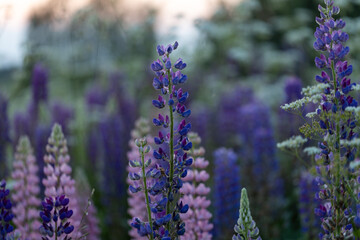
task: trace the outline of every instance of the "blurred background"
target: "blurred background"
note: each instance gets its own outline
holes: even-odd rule
[[[167,45],[177,40],[180,45],[174,57],[182,57],[188,65],[185,73],[189,76],[185,88],[190,94],[190,101],[192,130],[200,135],[210,164],[207,169],[211,177],[207,185],[211,187],[213,233],[214,239],[231,239],[234,225],[238,216],[239,197],[241,186],[248,189],[252,213],[264,239],[315,239],[321,229],[312,211],[317,204],[313,199],[317,187],[306,168],[312,157],[301,154],[302,162],[276,149],[276,143],[298,133],[303,120],[280,110],[279,106],[301,97],[301,88],[315,83],[314,51],[312,47],[316,25],[315,18],[320,0],[170,0],[166,1],[126,0],[0,0],[0,177],[9,177],[7,169],[11,169],[14,148],[20,136],[25,134],[29,136],[40,167],[53,122],[61,123],[68,141],[74,172],[81,172],[90,186],[96,189],[94,200],[97,207],[102,239],[129,239],[126,169],[128,161],[126,154],[129,150],[130,133],[136,119],[143,117],[151,120],[155,115],[150,101],[157,95],[152,86],[153,74],[148,66],[157,56],[155,48],[159,44]],[[341,7],[340,15],[347,23],[345,30],[350,36],[349,44],[351,64],[358,66],[360,59],[360,0],[339,0],[335,3]],[[238,170],[239,180],[231,183],[222,179],[221,164],[227,157],[213,152],[222,146],[236,153]],[[359,70],[355,66],[352,79],[359,83]],[[224,197],[217,189],[235,189]]]

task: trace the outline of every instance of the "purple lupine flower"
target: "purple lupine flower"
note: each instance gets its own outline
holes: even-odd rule
[[[139,150],[135,143],[135,139],[145,138],[150,146],[154,144],[153,138],[149,134],[150,130],[150,126],[148,121],[141,118],[135,122],[135,129],[131,133],[132,138],[129,142],[130,150],[127,154],[129,161],[137,159],[139,154]],[[138,217],[144,220],[148,218],[147,211],[145,203],[145,196],[142,194],[132,193],[129,189],[128,194],[128,203],[129,207],[128,212],[132,220],[129,220],[129,224],[131,224],[133,218]],[[141,237],[135,228],[131,228],[129,232],[130,238],[140,240],[149,238],[142,236]],[[145,155],[146,160],[151,159],[151,163],[146,169],[146,171],[154,167],[156,162],[151,153],[150,152]],[[128,165],[126,168],[129,174],[134,174],[138,172],[138,169],[133,168]],[[154,183],[154,179],[148,179],[147,182],[148,186],[152,186]],[[130,185],[134,183],[130,178],[127,178],[127,183]],[[138,183],[140,187],[143,185],[140,180]],[[151,195],[150,197],[154,202],[154,199]]]
[[[296,100],[301,98],[302,96],[301,92],[303,85],[301,79],[300,79],[297,77],[288,77],[285,83],[285,95],[286,93],[285,102],[288,103],[289,103]]]
[[[344,145],[342,141],[350,141],[357,135],[356,130],[357,120],[354,113],[349,113],[345,110],[350,107],[357,107],[358,103],[350,94],[356,84],[351,82],[350,77],[353,67],[344,59],[349,52],[349,47],[345,46],[348,39],[348,34],[342,30],[346,24],[342,19],[336,20],[332,17],[339,13],[340,9],[334,5],[334,1],[325,0],[325,7],[319,5],[320,17],[315,18],[319,26],[314,33],[316,40],[314,43],[314,49],[321,52],[320,56],[315,58],[315,63],[316,67],[322,70],[321,74],[316,76],[316,81],[327,86],[324,90],[317,114],[317,120],[321,130],[320,135],[323,135],[323,140],[319,142],[319,146],[322,150],[320,158],[317,162],[319,171],[322,175],[324,181],[318,194],[323,203],[316,211],[321,218],[323,231],[320,238],[325,239],[354,238],[354,233],[351,219],[353,215],[350,210],[352,200],[348,188],[357,188],[357,186],[351,186],[354,175],[349,168],[348,163],[354,160],[357,150],[354,146]],[[320,134],[316,132],[316,137]]]
[[[187,80],[187,76],[181,72],[186,66],[182,59],[178,59],[175,65],[171,65],[170,54],[177,48],[178,43],[173,44],[166,47],[158,46],[158,51],[161,61],[158,59],[151,64],[151,68],[155,72],[156,76],[153,80],[153,85],[156,90],[160,90],[160,94],[157,100],[153,100],[153,105],[158,108],[170,107],[166,116],[159,114],[159,118],[154,118],[153,122],[155,125],[163,128],[154,139],[159,148],[154,150],[153,156],[159,161],[166,161],[170,164],[165,169],[164,174],[149,192],[153,195],[160,195],[161,191],[165,192],[156,204],[160,206],[166,203],[166,207],[165,216],[155,217],[155,228],[159,231],[156,233],[160,236],[164,234],[160,231],[162,226],[166,227],[166,232],[173,238],[177,238],[185,233],[184,225],[181,220],[180,215],[186,213],[189,207],[181,201],[173,203],[179,194],[179,191],[183,184],[182,178],[186,176],[187,172],[186,168],[191,165],[193,160],[188,156],[187,152],[192,148],[192,144],[187,135],[191,128],[191,124],[187,120],[192,111],[186,107],[186,102],[190,94],[177,87]],[[177,116],[179,124],[176,128],[174,125],[174,120]],[[159,49],[165,49],[164,55],[160,50]],[[169,207],[174,204],[176,207]]]
[[[47,70],[42,64],[38,63],[34,66],[32,74],[32,98],[36,106],[42,101],[46,101],[48,96],[48,92],[47,88],[48,82],[48,74]]]
[[[31,126],[30,119],[27,113],[16,112],[14,116],[14,124],[13,122],[14,130],[14,141],[17,142],[20,138],[23,135],[27,135],[31,140],[32,135],[32,131]]]
[[[45,177],[45,173],[41,170],[45,167],[44,161],[44,157],[46,153],[46,146],[48,142],[48,138],[51,134],[51,127],[43,125],[38,125],[35,130],[34,141],[34,151],[36,159],[36,164],[41,171],[37,172],[40,179],[44,179]],[[44,187],[41,183],[40,186],[40,199],[44,199]]]
[[[284,203],[282,202],[284,191],[283,181],[280,176],[279,164],[276,155],[276,148],[274,136],[271,128],[259,128],[254,131],[253,154],[252,177],[250,177],[249,192],[252,197],[252,201],[256,206],[260,206],[262,207],[253,209],[254,216],[256,216],[262,232],[265,236],[269,236],[278,237],[278,236],[275,230],[276,226],[281,220],[281,215],[279,214]]]
[[[239,142],[238,135],[236,135],[239,127],[238,124],[242,117],[242,116],[238,114],[239,108],[252,102],[254,98],[252,90],[248,88],[242,88],[238,87],[233,91],[229,94],[224,94],[221,100],[220,100],[218,109],[219,109],[217,120],[216,135],[217,142],[221,145],[238,146]]]
[[[102,181],[100,182],[102,194],[102,203],[106,208],[106,212],[105,221],[107,226],[109,226],[109,231],[113,234],[120,234],[122,229],[114,219],[123,218],[126,211],[125,207],[126,205],[125,166],[127,165],[126,161],[126,140],[123,136],[125,129],[121,117],[118,115],[110,115],[105,117],[99,124],[99,134],[98,138],[100,139],[99,143],[101,144],[99,149],[103,149],[100,154],[102,161],[96,165],[101,165],[101,173]]]
[[[12,204],[9,195],[10,192],[9,189],[6,189],[6,182],[7,181],[4,180],[0,181],[0,239],[8,239],[6,238],[9,233],[13,232],[14,228],[11,224],[11,220],[12,220],[14,216],[12,212]]]
[[[74,118],[74,113],[73,109],[59,102],[55,102],[51,107],[52,124],[58,123],[62,128],[63,129],[62,131],[66,134],[68,133],[68,129],[70,121]]]
[[[47,155],[44,156],[45,167],[44,168],[44,172],[46,176],[42,181],[45,187],[45,195],[49,201],[53,201],[56,197],[64,195],[72,200],[68,207],[73,210],[74,215],[70,221],[70,224],[74,226],[75,231],[70,235],[74,237],[81,235],[79,227],[81,220],[82,216],[80,208],[78,204],[75,183],[71,176],[72,169],[69,164],[70,160],[70,156],[68,154],[67,142],[65,138],[60,125],[56,123],[53,127],[51,135],[48,141],[48,145],[46,147]]]
[[[300,189],[299,198],[299,211],[301,219],[301,229],[304,234],[306,234],[307,239],[314,239],[318,237],[318,233],[321,228],[320,222],[318,218],[314,213],[314,209],[318,207],[320,203],[319,199],[315,196],[319,191],[319,180],[307,172],[302,172],[299,182],[299,191]]]
[[[275,142],[272,127],[270,121],[270,111],[268,107],[254,99],[253,101],[237,109],[237,113],[239,118],[237,129],[237,133],[240,139],[241,145],[239,152],[243,157],[240,163],[241,169],[241,175],[248,176],[241,179],[241,183],[248,187],[248,193],[253,203],[257,206],[264,206],[261,208],[253,208],[253,217],[258,221],[259,225],[264,236],[278,238],[278,232],[275,226],[281,221],[281,214],[272,214],[276,211],[281,212],[282,203],[280,200],[283,195],[283,182],[280,176],[280,171],[276,157],[275,148]],[[271,220],[269,216],[274,216]]]
[[[28,137],[21,137],[17,149],[15,156],[15,160],[13,164],[14,169],[12,175],[15,182],[14,188],[14,192],[12,195],[12,199],[15,205],[13,209],[15,216],[13,221],[20,234],[28,239],[40,239],[39,229],[40,223],[38,219],[38,208],[40,207],[41,201],[38,196],[40,191],[39,185],[38,168]]]
[[[105,106],[108,100],[109,96],[107,92],[102,90],[101,86],[95,85],[88,89],[85,94],[85,99],[87,107],[91,110],[90,111],[97,108]]]
[[[74,231],[75,227],[71,223],[70,219],[73,215],[73,211],[70,207],[70,199],[65,197],[65,195],[61,195],[56,197],[48,197],[42,202],[43,210],[39,213],[43,223],[40,228],[40,232],[42,236],[42,239],[54,240],[55,239],[64,239],[62,240],[72,239],[71,235]]]
[[[233,150],[221,148],[214,151],[214,205],[215,209],[214,218],[214,237],[220,237],[224,239],[231,239],[233,232],[233,228],[228,226],[233,226],[238,218],[238,214],[240,194],[241,189],[240,184],[240,169],[237,160],[237,156]]]
[[[144,188],[145,196],[148,191],[156,200],[150,204],[154,219],[149,219],[153,217],[149,211],[148,216],[149,223],[138,218],[134,218],[131,224],[136,229],[141,236],[147,236],[151,239],[156,239],[160,238],[165,240],[178,237],[184,235],[185,231],[185,227],[179,215],[185,213],[190,209],[188,205],[178,201],[180,193],[179,191],[183,184],[182,178],[186,176],[188,167],[192,164],[192,158],[188,157],[187,152],[192,148],[192,144],[187,135],[191,128],[191,124],[187,120],[192,111],[186,107],[186,100],[190,97],[188,93],[177,87],[186,81],[188,77],[180,71],[187,65],[183,62],[175,66],[171,65],[170,54],[178,47],[177,41],[174,45],[169,45],[166,47],[158,46],[157,50],[161,58],[153,62],[150,67],[154,71],[156,76],[153,80],[153,87],[160,92],[158,98],[152,101],[154,106],[161,109],[166,107],[168,110],[165,115],[159,114],[159,118],[154,118],[153,122],[155,126],[162,127],[154,141],[159,147],[154,150],[153,155],[157,161],[166,163],[163,165],[157,165],[153,173],[149,176],[157,179],[156,183],[148,189]],[[141,140],[137,145],[141,151],[143,157],[146,140]],[[140,191],[141,187],[130,185],[129,190],[134,193]],[[134,161],[132,167],[140,167],[142,163]],[[175,127],[174,123],[175,116],[177,115],[179,124]],[[143,181],[145,186],[147,177],[142,174]],[[129,177],[136,181],[136,174]],[[149,210],[149,202],[147,201],[147,207]]]
[[[212,215],[207,208],[210,206],[211,202],[206,196],[210,193],[210,188],[206,187],[205,183],[210,177],[205,168],[209,165],[209,161],[204,158],[205,150],[202,146],[198,148],[195,148],[190,151],[190,155],[194,158],[194,162],[191,168],[187,170],[187,176],[183,179],[185,182],[183,188],[179,191],[185,195],[181,198],[183,202],[189,204],[189,211],[181,216],[186,226],[186,232],[180,239],[187,240],[192,240],[199,239],[208,240],[212,239],[211,231],[214,226],[210,222]],[[201,142],[201,138],[195,133],[189,133],[189,138],[195,145],[199,146]]]
[[[303,124],[301,119],[297,116],[282,109],[280,109],[278,113],[277,120],[278,120],[277,129],[281,139],[287,139],[294,135],[298,132],[299,127]],[[285,99],[284,103],[290,103],[298,99],[303,98],[301,93],[302,89],[302,84],[301,80],[297,77],[290,77],[286,79],[285,86]],[[296,163],[295,164],[296,167]]]
[[[237,132],[241,135],[242,141],[240,142],[252,142],[254,137],[253,132],[255,129],[262,128],[271,128],[270,117],[270,111],[268,107],[261,103],[257,101],[253,101],[244,105],[237,109],[237,114],[241,117],[237,124]]]
[[[196,129],[196,131],[203,140],[203,145],[206,146],[213,140],[212,133],[211,129],[213,129],[213,123],[210,119],[214,119],[213,114],[209,107],[203,106],[199,107],[198,107],[190,117],[192,126],[192,129]]]
[[[111,74],[109,78],[109,88],[108,93],[116,100],[117,110],[117,114],[121,116],[125,129],[123,137],[127,139],[131,138],[130,133],[131,129],[133,129],[137,114],[136,110],[135,101],[129,96],[127,91],[122,85],[124,78],[122,74],[118,72],[114,72],[116,73]]]
[[[9,126],[9,122],[7,112],[7,100],[0,93],[0,116],[1,114],[0,121],[0,176],[5,176],[7,167],[6,164],[6,149],[7,143],[11,142],[10,141],[9,132],[10,127]]]

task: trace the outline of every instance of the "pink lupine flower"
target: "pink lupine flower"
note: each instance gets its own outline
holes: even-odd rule
[[[13,165],[14,169],[11,177],[15,180],[14,190],[12,194],[12,198],[15,205],[13,208],[13,212],[15,216],[13,220],[18,232],[20,233],[22,237],[31,240],[40,239],[39,227],[41,224],[39,220],[38,208],[40,207],[41,202],[38,196],[40,190],[38,185],[39,183],[39,178],[37,174],[38,170],[29,139],[26,137],[21,137],[18,144],[15,156],[15,160]]]
[[[46,178],[42,181],[45,187],[45,196],[50,197],[54,199],[58,196],[64,195],[70,199],[69,208],[73,210],[73,216],[69,220],[71,225],[73,225],[75,230],[72,232],[71,237],[79,237],[82,235],[80,229],[80,224],[82,216],[82,212],[79,205],[75,185],[75,180],[72,179],[71,174],[72,170],[69,164],[70,160],[70,156],[68,154],[67,142],[65,138],[60,125],[55,123],[51,135],[48,141],[48,145],[46,146],[46,150],[48,154],[44,156],[44,163],[45,161],[44,172]]]
[[[209,240],[213,238],[210,232],[214,226],[209,221],[212,217],[211,213],[207,209],[212,202],[205,197],[210,193],[210,188],[205,186],[205,182],[209,179],[209,175],[205,169],[208,166],[209,162],[202,157],[205,153],[205,149],[201,147],[199,148],[195,148],[191,150],[190,154],[194,159],[194,164],[188,171],[187,177],[183,178],[184,182],[183,186],[180,191],[185,195],[181,198],[183,202],[189,204],[189,209],[187,213],[182,215],[181,217],[184,221],[186,225],[186,233],[180,238],[183,240],[192,240],[196,239]],[[189,136],[190,141],[196,146],[202,142],[196,133],[190,133]]]
[[[129,142],[130,150],[127,155],[129,160],[133,160],[138,158],[139,154],[138,148],[135,144],[135,139],[143,138],[145,137],[150,146],[153,142],[153,137],[149,136],[150,127],[148,121],[144,119],[138,119],[135,124],[135,129],[131,133],[132,138]],[[145,202],[145,194],[135,194],[128,191],[129,196],[128,201],[129,207],[128,212],[131,218],[128,222],[130,224],[133,218],[137,217],[144,220],[148,218],[147,213]],[[139,236],[137,229],[131,228],[129,232],[130,237],[135,240],[146,240],[149,238]],[[155,160],[150,152],[145,155],[145,159],[151,159],[152,163],[149,168],[153,167],[155,163]],[[134,173],[138,172],[138,170],[127,165],[127,171],[130,173]],[[135,182],[127,178],[127,183],[137,187]],[[152,184],[149,178],[149,183],[150,187]],[[138,183],[139,187],[142,183]],[[149,197],[152,198],[152,196]]]

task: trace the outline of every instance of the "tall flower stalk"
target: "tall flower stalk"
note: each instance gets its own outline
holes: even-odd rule
[[[314,59],[316,67],[322,70],[321,74],[316,76],[316,81],[320,84],[303,89],[303,98],[289,104],[285,104],[282,108],[286,110],[300,110],[304,104],[311,102],[319,104],[316,111],[305,116],[311,120],[299,129],[308,138],[318,140],[318,146],[321,152],[316,158],[316,169],[322,181],[317,197],[321,202],[315,213],[320,217],[323,231],[319,236],[323,239],[352,239],[357,226],[353,222],[354,212],[352,208],[355,202],[359,202],[357,195],[358,184],[355,179],[357,174],[349,165],[354,160],[357,150],[359,139],[356,138],[358,134],[359,109],[357,101],[350,95],[351,91],[360,89],[355,83],[351,83],[350,76],[354,67],[344,60],[350,49],[345,44],[350,36],[342,30],[345,26],[345,21],[332,18],[339,13],[340,9],[334,5],[334,1],[324,0],[325,7],[319,5],[320,17],[315,18],[319,26],[314,33],[316,40],[313,47],[322,54]]]
[[[135,122],[135,129],[131,133],[132,138],[130,142],[129,141],[130,150],[127,154],[129,161],[138,158],[139,150],[135,143],[135,139],[145,138],[150,147],[153,143],[153,138],[149,135],[150,127],[149,122],[145,119],[141,118]],[[128,212],[131,218],[138,217],[141,219],[148,219],[147,209],[145,205],[144,206],[145,200],[145,195],[141,194],[133,193],[131,191],[127,191],[129,195],[128,200],[129,207]],[[129,234],[132,239],[144,240],[149,238],[139,236],[135,228],[130,228]],[[144,155],[146,159],[151,159],[151,163],[149,165],[146,169],[147,172],[151,168],[155,167],[155,160],[150,152]],[[139,171],[135,168],[130,167],[132,166],[127,166],[127,170],[129,174],[133,174]],[[133,180],[127,177],[127,182],[129,185],[133,184]],[[148,179],[149,187],[152,183],[153,179]],[[151,195],[150,198],[154,200]]]
[[[71,224],[70,219],[73,215],[73,211],[69,208],[69,204],[70,200],[63,195],[54,198],[52,197],[46,197],[45,201],[42,202],[43,210],[39,213],[43,223],[40,228],[40,232],[43,240],[71,240],[70,234],[74,232],[74,226]]]
[[[240,168],[237,162],[237,156],[233,150],[221,148],[214,151],[214,205],[215,209],[214,220],[214,234],[217,239],[230,239],[233,233],[232,229],[228,227],[233,225],[237,218],[237,213],[239,208],[240,190]]]
[[[14,205],[13,210],[15,217],[13,221],[21,235],[27,239],[31,240],[40,239],[39,229],[40,223],[38,219],[38,209],[40,206],[41,201],[38,197],[40,191],[39,184],[38,169],[28,137],[21,137],[18,145],[16,155],[15,153],[14,169],[12,176],[15,181],[14,190],[15,190],[12,196],[15,206]]]
[[[318,233],[321,228],[321,224],[318,217],[314,213],[314,209],[317,208],[320,203],[319,199],[315,197],[319,190],[319,184],[317,179],[308,172],[302,172],[299,182],[299,210],[301,221],[301,230],[305,235],[309,239],[314,239],[317,237]]]
[[[190,206],[189,211],[185,214],[181,216],[186,225],[186,232],[180,239],[187,240],[208,240],[212,239],[212,234],[209,232],[214,228],[210,221],[212,214],[206,209],[210,206],[211,202],[207,197],[210,192],[210,188],[205,185],[210,176],[207,172],[206,169],[210,162],[204,158],[205,150],[203,147],[199,147],[201,140],[197,133],[191,132],[189,134],[189,139],[194,143],[194,148],[190,151],[190,155],[194,158],[194,162],[192,166],[188,171],[187,176],[183,179],[185,182],[181,192],[183,195],[182,200]]]
[[[9,196],[10,192],[6,187],[6,182],[7,181],[4,180],[0,181],[0,239],[4,239],[5,240],[7,236],[8,236],[13,232],[14,228],[11,224],[11,220],[12,220],[14,216],[11,210],[12,208],[12,204]]]
[[[142,236],[151,235],[156,239],[177,239],[185,233],[185,225],[180,218],[180,214],[187,212],[189,206],[180,201],[180,194],[179,190],[183,184],[183,179],[187,174],[187,168],[191,165],[193,160],[188,156],[187,152],[193,147],[186,134],[191,130],[191,124],[185,120],[191,114],[190,110],[186,108],[185,104],[189,94],[176,86],[183,83],[187,80],[187,76],[180,72],[187,66],[180,57],[172,66],[170,55],[178,46],[177,41],[173,45],[169,45],[165,48],[163,45],[157,47],[157,51],[162,60],[155,60],[151,65],[151,69],[155,72],[156,76],[153,80],[153,87],[161,92],[157,99],[152,101],[153,105],[159,109],[164,109],[168,104],[168,110],[164,117],[160,112],[159,117],[153,119],[154,126],[163,127],[154,139],[155,144],[160,146],[152,152],[154,157],[160,164],[147,176],[157,178],[157,182],[152,187],[148,189],[148,193],[155,197],[155,202],[148,202],[151,206],[151,211],[154,215],[154,221],[149,215],[149,222],[153,222],[151,228],[149,223],[144,223],[138,217],[133,220],[132,224]],[[144,189],[140,187],[129,186],[130,191],[137,192]],[[177,127],[174,126],[176,113],[184,120],[178,119],[179,123]],[[129,162],[135,166],[141,167],[141,161]],[[141,143],[138,148],[143,148]]]
[[[82,216],[77,200],[77,196],[74,179],[71,178],[72,169],[69,164],[70,160],[70,156],[68,154],[67,142],[65,138],[60,125],[56,123],[53,127],[51,135],[48,141],[48,145],[46,147],[47,153],[44,157],[45,164],[44,171],[46,178],[42,180],[45,187],[45,195],[48,199],[44,201],[50,203],[55,201],[55,199],[64,195],[71,200],[69,204],[69,208],[71,208],[74,216],[70,220],[70,224],[73,225],[75,230],[69,235],[73,237],[77,236],[81,236],[79,227]]]

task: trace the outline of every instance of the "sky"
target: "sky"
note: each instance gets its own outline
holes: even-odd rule
[[[27,18],[31,10],[42,4],[46,3],[49,0],[0,0],[0,67],[15,65],[20,65],[22,60],[27,23]],[[193,25],[194,20],[201,17],[207,17],[213,12],[217,3],[221,0],[152,0],[151,4],[159,11],[159,15],[157,25],[159,30],[159,34],[164,36],[168,33],[174,33],[189,45],[196,39],[197,33]],[[122,0],[124,5],[130,10],[135,10],[140,6],[149,5],[150,0]],[[71,0],[71,9],[75,10],[84,5],[87,0]],[[240,0],[226,0],[227,2],[234,3]],[[191,36],[186,39],[181,38],[182,35]],[[176,24],[177,28],[173,28]],[[180,34],[185,32],[187,34]]]

